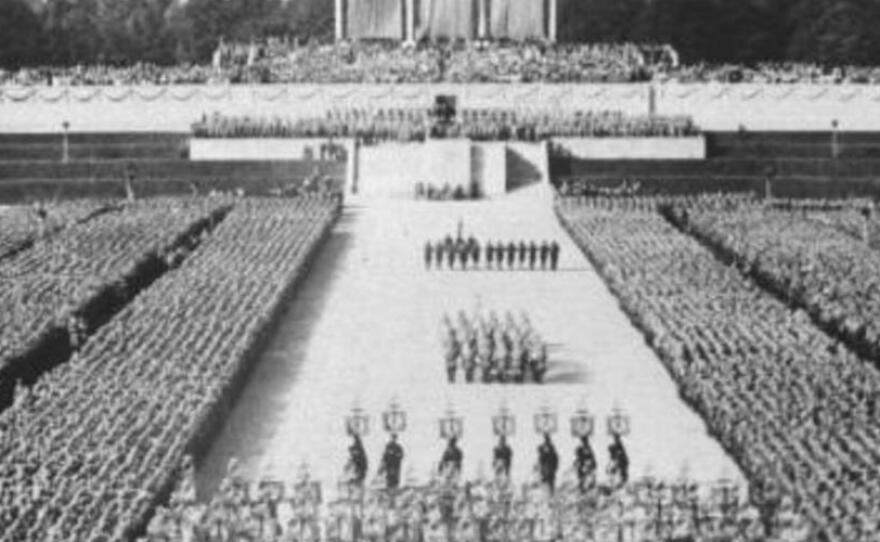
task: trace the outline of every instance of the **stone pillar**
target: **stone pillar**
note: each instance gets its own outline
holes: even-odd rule
[[[558,23],[557,19],[558,7],[558,0],[549,0],[549,23],[548,36],[550,41],[555,43],[557,41]]]
[[[345,38],[344,19],[344,0],[335,0],[335,12],[334,16],[335,28],[335,35],[336,41],[340,41]]]
[[[411,42],[415,42],[415,0],[406,0],[405,6],[406,14],[406,32],[405,39]]]
[[[488,38],[489,32],[488,9],[488,5],[489,0],[478,0],[479,4],[478,21],[478,39],[484,39]]]

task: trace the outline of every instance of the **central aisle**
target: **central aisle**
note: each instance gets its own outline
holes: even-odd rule
[[[451,203],[373,201],[347,209],[316,262],[199,473],[202,493],[213,489],[230,458],[237,457],[245,475],[292,479],[303,463],[329,487],[334,487],[346,460],[348,443],[342,419],[357,404],[370,413],[370,432],[365,442],[373,475],[388,437],[381,428],[381,413],[395,397],[409,414],[409,428],[399,439],[405,449],[404,474],[424,480],[435,466],[445,444],[438,438],[438,419],[450,407],[465,418],[463,443],[466,475],[489,474],[494,440],[490,418],[505,401],[517,417],[517,433],[511,443],[514,450],[514,477],[523,482],[532,474],[539,439],[533,428],[532,415],[546,404],[558,412],[560,431],[554,438],[561,457],[561,473],[570,468],[575,444],[569,433],[569,417],[583,404],[597,417],[593,444],[602,474],[608,463],[605,417],[618,405],[631,416],[632,434],[625,440],[631,459],[631,476],[649,474],[672,479],[684,474],[706,482],[725,476],[741,480],[739,472],[717,443],[708,436],[701,420],[679,398],[672,380],[586,260],[558,224],[548,201],[525,194],[500,201]],[[549,383],[543,386],[447,385],[439,338],[439,322],[444,312],[472,314],[477,309],[528,313],[535,328],[551,346]],[[557,240],[563,246],[559,272],[497,271],[426,271],[423,262],[423,242],[455,234],[458,221],[480,240]]]

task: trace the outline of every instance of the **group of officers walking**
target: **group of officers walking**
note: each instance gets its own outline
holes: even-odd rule
[[[462,269],[480,269],[483,262],[485,262],[485,269],[494,270],[557,270],[561,251],[560,245],[555,241],[550,242],[544,241],[538,243],[533,240],[527,243],[521,239],[518,243],[510,240],[507,244],[500,241],[481,243],[472,236],[466,239],[460,235],[454,238],[449,235],[444,239],[433,242],[426,242],[424,248],[424,260],[426,269]]]
[[[588,435],[580,436],[573,463],[579,489],[583,492],[594,489],[597,484],[597,461]],[[392,434],[382,456],[378,475],[384,477],[386,489],[392,490],[400,487],[404,451],[397,439],[397,434]],[[555,490],[560,457],[549,433],[545,433],[537,451],[538,455],[537,470],[540,480],[551,492]],[[629,459],[620,434],[614,434],[612,442],[608,448],[610,462],[608,470],[613,486],[619,487],[628,483]],[[361,437],[355,433],[351,433],[353,441],[349,447],[349,458],[346,467],[350,483],[362,488],[368,473],[368,459]],[[447,444],[437,465],[437,474],[450,481],[458,480],[462,473],[464,454],[458,444],[458,437],[453,436],[447,439]],[[514,453],[505,436],[500,435],[497,443],[493,450],[493,469],[497,477],[509,480]]]
[[[443,315],[440,331],[448,382],[454,384],[460,375],[466,383],[500,383],[504,384],[543,383],[548,366],[548,348],[534,329],[527,315],[523,313],[518,321],[508,310],[502,323],[493,310],[488,316],[478,315],[470,318],[461,310],[454,323],[448,314]]]

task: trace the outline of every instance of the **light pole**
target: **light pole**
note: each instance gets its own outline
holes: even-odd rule
[[[839,127],[839,121],[835,118],[831,124],[832,129],[831,138],[831,149],[830,147],[832,163],[832,179],[834,184],[836,185],[839,177],[838,170],[838,159],[840,154]]]
[[[62,163],[69,163],[69,132],[70,124],[66,119],[62,123],[63,132],[62,137]]]

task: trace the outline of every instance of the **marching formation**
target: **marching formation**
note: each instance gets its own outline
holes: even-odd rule
[[[447,313],[442,317],[440,333],[447,375],[449,383],[455,383],[459,376],[467,383],[495,383],[504,384],[543,383],[548,367],[548,346],[534,329],[527,314],[522,313],[517,320],[510,311],[506,312],[503,321],[492,310],[486,316],[479,314],[469,317],[461,310],[454,321]]]
[[[466,239],[460,234],[454,238],[450,235],[433,243],[429,241],[424,244],[424,261],[426,269],[453,270],[457,268],[461,270],[480,269],[501,271],[506,270],[557,271],[561,250],[559,243],[555,241],[541,241],[540,244],[533,240],[528,242],[524,240],[503,242],[499,240],[480,243],[473,235]]]

